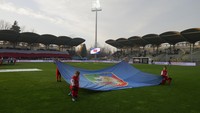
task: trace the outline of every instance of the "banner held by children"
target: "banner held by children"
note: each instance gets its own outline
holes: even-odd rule
[[[79,82],[80,84],[80,88],[86,88],[84,89],[103,91],[116,90],[130,88],[142,87],[147,86],[151,86],[158,85],[161,83],[162,79],[162,77],[160,76],[147,73],[141,71],[135,68],[129,64],[127,62],[123,61],[113,66],[98,70],[89,70],[81,68],[79,68],[63,63],[59,61],[55,61],[59,71],[66,82],[70,84],[70,80],[76,70],[80,71],[80,78]]]

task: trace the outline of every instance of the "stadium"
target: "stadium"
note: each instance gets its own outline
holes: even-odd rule
[[[25,31],[21,31],[21,27],[19,27],[16,20],[13,25],[9,28],[2,29],[0,25],[0,104],[0,113],[199,113],[200,93],[199,89],[200,83],[200,69],[200,27],[186,28],[181,31],[164,31],[161,33],[144,34],[140,36],[136,35],[121,38],[113,37],[107,38],[103,41],[109,46],[115,48],[113,52],[105,52],[103,47],[97,47],[97,38],[93,49],[87,50],[84,43],[90,41],[83,33],[83,37],[77,37],[62,35],[54,35],[58,30],[45,34]],[[51,19],[47,18],[48,14],[45,16],[39,15],[35,16],[43,19],[46,18],[52,22],[55,22],[55,18]],[[79,24],[78,20],[70,18],[69,25],[75,25],[72,20]],[[21,9],[21,14],[29,15],[26,11]],[[62,19],[58,19],[56,24],[60,26],[59,22],[63,23]],[[62,1],[60,6],[65,5]],[[110,33],[112,30],[105,29]],[[0,11],[4,8],[6,7],[0,7]],[[87,17],[86,18],[80,17],[85,21]],[[75,77],[78,71],[78,78]],[[59,11],[63,8],[59,6]],[[33,11],[29,9],[29,14]],[[88,29],[83,29],[87,33]],[[120,33],[124,33],[121,28]],[[57,2],[61,3],[57,0],[53,5]],[[68,11],[64,10],[65,14]],[[66,23],[61,25],[66,26]],[[75,30],[72,27],[71,31]],[[77,32],[80,32],[77,27]]]
[[[115,40],[111,39],[107,40],[106,43],[118,49],[118,51],[114,53],[114,57],[119,59],[123,59],[125,57],[133,58],[134,57],[148,57],[155,61],[161,61],[166,62],[170,60],[174,61],[175,62],[197,62],[197,65],[200,60],[199,58],[200,52],[199,39],[200,41],[200,28],[191,28],[180,32],[176,31],[170,31],[159,34],[147,34],[141,37],[139,36],[133,36],[129,38],[119,38]]]
[[[60,72],[64,73],[61,84],[55,81],[55,73],[56,65],[52,63],[54,59],[62,59],[63,62],[68,62],[67,64],[75,67],[92,70],[97,70],[117,65],[112,61],[89,61],[72,60],[72,57],[75,52],[74,48],[84,42],[85,40],[81,38],[72,38],[65,36],[61,36],[57,37],[49,34],[40,35],[35,33],[27,32],[18,33],[12,30],[0,30],[1,47],[0,52],[2,59],[0,74],[1,74],[1,91],[0,95],[1,105],[2,106],[0,112],[19,112],[23,113],[30,112],[46,112],[51,113],[68,111],[73,112],[91,113],[96,112],[112,112],[110,113],[123,112],[127,113],[136,112],[151,112],[164,113],[163,110],[176,113],[180,112],[184,113],[188,112],[195,113],[200,111],[198,106],[199,100],[198,86],[200,85],[198,81],[199,66],[168,66],[170,75],[173,79],[172,84],[163,86],[162,85],[147,87],[142,87],[146,85],[136,86],[134,85],[135,88],[105,92],[93,91],[90,86],[80,89],[80,99],[75,104],[71,101],[67,94],[69,91],[69,86],[65,81],[66,73],[74,73],[63,70],[64,66],[62,66]],[[116,40],[108,40],[105,42],[119,49],[111,57],[117,62],[125,58],[149,58],[156,60],[154,61],[166,62],[171,57],[172,62],[188,62],[190,61],[198,63],[199,59],[198,55],[199,51],[198,44],[200,32],[199,27],[182,31],[181,33],[177,32],[165,32],[160,35],[152,34],[146,35],[142,37],[134,36],[127,39],[124,38],[120,38]],[[143,72],[158,75],[159,75],[163,64],[157,65],[150,65],[146,62],[129,62],[142,72],[138,77],[142,76]],[[8,65],[7,60],[10,58],[16,58],[17,60],[15,65]],[[190,43],[189,49],[187,46],[177,46],[181,42]],[[30,73],[29,71],[19,71],[19,69],[38,69]],[[162,47],[163,43],[168,43],[174,47]],[[118,69],[114,68],[114,70],[128,69],[123,64],[122,67]],[[125,70],[122,76],[130,74]],[[147,44],[153,44],[156,50]],[[175,108],[177,101],[180,105]],[[77,105],[82,106],[80,109],[77,109]],[[64,67],[72,71],[71,67]],[[181,48],[185,52],[180,52]],[[18,69],[18,71],[11,72],[14,70]],[[180,49],[179,51],[175,52],[178,48]],[[162,59],[165,55],[167,58]],[[161,52],[166,49],[168,51]],[[183,59],[180,60],[180,55]],[[188,54],[185,53],[190,50]],[[109,63],[102,63],[104,62],[111,62]],[[146,53],[143,52],[147,49]],[[184,61],[183,58],[187,58]],[[128,78],[130,79],[131,74]],[[11,107],[14,109],[9,109]]]
[[[19,59],[32,59],[51,58],[60,58],[71,59],[71,55],[69,55],[74,53],[73,48],[73,47],[77,46],[85,41],[84,39],[80,38],[72,38],[65,36],[61,36],[57,37],[53,35],[49,34],[45,34],[41,35],[35,33],[29,32],[25,32],[19,33],[15,31],[11,30],[0,30],[1,49],[0,56],[3,57],[7,58],[12,57]]]
[[[199,65],[200,58],[199,60],[200,50],[199,42],[200,38],[200,28],[192,28],[179,32],[175,31],[171,31],[165,32],[159,35],[155,34],[148,34],[141,37],[139,36],[133,36],[127,39],[125,38],[120,38],[116,40],[108,39],[110,40],[104,41],[108,44],[116,48],[117,48],[117,52],[113,53],[110,59],[115,60],[121,60],[127,57],[130,59],[144,57],[148,58],[148,64],[150,61],[150,59],[154,61],[159,61],[166,62],[170,60],[174,62],[194,62]],[[82,38],[72,38],[65,36],[56,36],[49,34],[45,34],[41,35],[31,32],[26,32],[18,33],[12,30],[0,30],[0,35],[1,45],[0,56],[6,58],[10,58],[12,57],[18,59],[48,59],[57,58],[68,59],[72,59],[73,55],[76,55],[75,47],[83,43],[86,40]]]

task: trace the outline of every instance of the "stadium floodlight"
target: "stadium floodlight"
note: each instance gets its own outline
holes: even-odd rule
[[[95,45],[94,45],[96,49],[97,47],[97,13],[98,11],[102,11],[102,7],[101,9],[99,0],[95,0],[94,2],[93,0],[92,8],[92,12],[96,12],[95,26]],[[96,54],[95,57],[96,59]]]
[[[94,12],[98,11],[102,11],[102,8],[101,8],[99,0],[95,0],[97,1],[93,1],[92,6],[92,11]]]

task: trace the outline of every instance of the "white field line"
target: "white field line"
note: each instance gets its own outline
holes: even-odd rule
[[[0,69],[0,72],[22,72],[35,71],[43,71],[40,69],[34,68],[32,69]]]

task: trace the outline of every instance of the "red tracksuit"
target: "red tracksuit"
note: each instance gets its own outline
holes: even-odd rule
[[[61,76],[59,71],[57,67],[56,70],[56,77],[57,81],[61,81]]]
[[[168,71],[166,69],[161,71],[161,76],[163,77],[162,84],[165,84],[167,80],[170,85],[172,79],[169,77],[168,76]]]
[[[77,98],[78,97],[79,83],[79,76],[74,76],[76,75],[72,76],[70,88],[72,96],[73,97]]]

